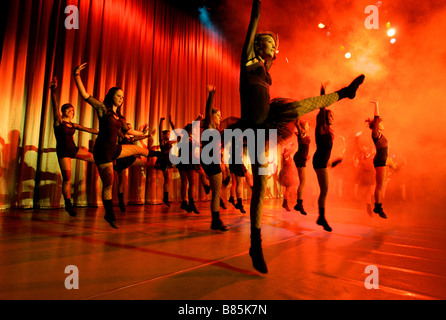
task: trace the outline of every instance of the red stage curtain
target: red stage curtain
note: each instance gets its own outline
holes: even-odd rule
[[[93,109],[80,98],[72,76],[73,68],[83,62],[89,63],[81,75],[88,92],[101,101],[110,87],[121,86],[125,95],[123,114],[135,129],[148,122],[151,128],[157,129],[160,117],[166,117],[164,129],[167,129],[169,114],[177,127],[182,127],[196,118],[199,113],[204,113],[207,82],[217,86],[215,105],[221,109],[223,116],[239,116],[238,68],[239,52],[234,52],[222,36],[205,28],[194,18],[178,11],[162,1],[150,0],[85,0],[79,1],[19,0],[10,2],[0,66],[1,76],[0,97],[2,110],[0,132],[0,162],[1,172],[0,195],[0,209],[11,207],[58,207],[63,204],[60,172],[55,151],[56,143],[53,130],[53,118],[48,87],[52,76],[57,76],[59,105],[69,102],[75,106],[75,122],[87,127],[98,128],[98,119]],[[101,185],[95,166],[79,160],[72,160],[72,197],[76,205],[102,205],[100,198]],[[162,173],[149,167],[145,169],[131,169],[129,173],[126,196],[130,202],[153,203],[162,199]],[[63,12],[68,5],[75,5],[79,10],[79,29],[67,29],[64,22],[71,14]],[[92,150],[95,136],[87,133],[75,133],[75,142]],[[178,174],[174,173],[171,200],[180,200]],[[158,140],[158,131],[154,137],[156,145]]]

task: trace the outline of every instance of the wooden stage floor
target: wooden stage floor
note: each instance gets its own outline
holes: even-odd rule
[[[240,213],[230,203],[227,210],[221,210],[222,219],[231,229],[226,232],[211,231],[210,224],[209,202],[198,202],[200,214],[186,213],[175,203],[169,208],[163,205],[128,206],[124,215],[115,207],[120,229],[112,229],[103,219],[103,208],[77,208],[78,216],[72,219],[63,209],[45,210],[21,210],[0,212],[0,300],[246,300],[402,300],[446,299],[446,219],[439,210],[418,208],[413,205],[384,205],[388,219],[370,216],[358,205],[332,205],[327,208],[327,219],[334,230],[330,234],[316,224],[317,212],[315,207],[307,205],[308,216],[286,211],[281,207],[281,198],[265,201],[263,225],[263,248],[269,271],[266,275],[256,272],[252,267],[249,255],[249,215]],[[66,270],[66,266],[77,266],[79,289],[67,289],[65,283],[68,277],[73,277],[77,274]],[[374,275],[378,288],[367,289],[365,284]],[[371,274],[364,272],[369,265],[377,267]],[[249,213],[249,203],[244,206]]]

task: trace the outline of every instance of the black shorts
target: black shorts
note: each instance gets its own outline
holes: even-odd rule
[[[110,143],[108,147],[106,146],[98,146],[96,142],[93,150],[94,160],[97,165],[112,162],[118,158],[121,153],[122,149],[122,145],[111,144]]]
[[[221,169],[220,164],[216,164],[212,163],[210,164],[205,164],[202,162],[201,161],[201,165],[203,169],[206,174],[206,175],[211,176],[215,175],[222,172]]]
[[[229,164],[229,171],[233,174],[237,176],[244,177],[247,170],[244,164]]]
[[[386,166],[387,159],[388,153],[388,149],[389,148],[385,147],[377,150],[377,152],[373,160],[374,167],[379,167]]]
[[[330,160],[324,157],[313,157],[313,162],[312,160],[313,168],[316,169],[320,169],[327,168],[328,160]]]
[[[296,156],[297,154],[297,152],[293,159],[296,167],[306,167],[306,165],[307,159],[305,158],[299,157],[301,156]]]
[[[60,158],[58,159],[67,157],[70,158],[75,158],[75,156],[77,153],[79,149],[79,147],[66,148],[58,146],[56,148],[57,157]]]

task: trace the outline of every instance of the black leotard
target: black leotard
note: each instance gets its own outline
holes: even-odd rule
[[[262,123],[267,119],[270,108],[270,100],[269,87],[272,83],[271,77],[267,71],[265,65],[260,61],[248,66],[242,65],[240,75],[240,85],[241,107],[241,119],[249,125],[257,125]]]
[[[58,126],[54,126],[54,131],[56,139],[57,144],[56,145],[56,151],[58,158],[63,158],[65,157],[74,158],[77,153],[79,149],[75,144],[73,137],[76,131],[73,125],[69,126],[67,122],[63,121]]]
[[[307,135],[304,137],[300,137],[298,134],[298,149],[293,158],[296,167],[306,167],[306,163],[308,158],[309,151],[309,147],[311,140],[309,136]]]
[[[375,116],[373,122],[372,139],[376,148],[376,154],[373,160],[374,167],[379,167],[386,166],[386,163],[388,155],[388,142],[385,136],[380,132],[379,133],[378,127],[380,118],[379,116]],[[374,135],[378,135],[375,138]]]
[[[327,132],[326,134],[320,134],[317,129],[315,134],[316,140],[316,144],[317,148],[315,153],[313,157],[313,165],[314,169],[319,169],[326,168],[330,157],[333,144],[333,136],[331,132]]]
[[[222,172],[221,170],[220,163],[213,163],[207,164],[202,161],[202,156],[200,156],[200,162],[203,169],[206,174],[206,175],[211,176]],[[218,141],[217,143],[211,139],[213,139],[214,138],[210,137],[210,141],[202,141],[202,148],[203,148],[208,145],[213,145],[212,150],[210,155],[213,159],[214,154],[213,153],[214,151],[219,150]],[[206,130],[214,130],[218,133],[218,130],[209,128]]]
[[[124,118],[118,115],[109,109],[107,110],[103,103],[91,96],[85,100],[96,108],[100,108],[106,110],[102,117],[99,118],[99,132],[94,147],[93,152],[95,163],[98,165],[111,162],[117,159],[121,152],[122,146],[118,144],[118,131],[121,130],[124,135],[129,129]]]
[[[160,155],[157,159],[155,165],[155,169],[161,170],[163,171],[170,168],[173,168],[174,166],[171,162],[169,157],[170,151],[172,148],[172,144],[168,141],[167,140],[164,144],[160,145]]]
[[[379,137],[375,138],[372,135],[372,138],[376,148],[376,154],[373,160],[374,167],[377,167],[386,166],[386,162],[388,155],[388,142],[385,136],[380,133]]]

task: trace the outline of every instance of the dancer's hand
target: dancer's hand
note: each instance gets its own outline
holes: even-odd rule
[[[208,92],[214,92],[216,91],[216,87],[214,85],[208,84],[207,87]]]
[[[145,134],[148,130],[149,132],[149,126],[146,122],[146,125],[145,123],[142,129],[143,134]]]
[[[134,140],[133,136],[129,135],[130,134],[125,134],[124,136],[126,140],[130,142],[134,142]]]
[[[57,78],[55,77],[54,76],[50,83],[50,89],[52,89],[52,90],[57,88]]]
[[[75,68],[73,72],[73,74],[74,76],[79,75],[81,70],[85,68],[86,68],[87,63],[85,63],[87,62],[83,63]]]

